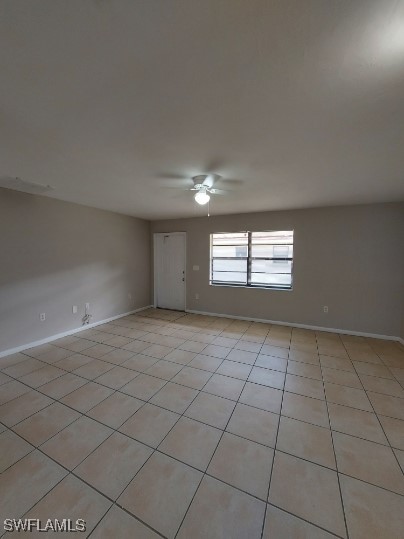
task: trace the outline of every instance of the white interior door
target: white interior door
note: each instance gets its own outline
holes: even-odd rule
[[[179,233],[159,234],[154,234],[154,261],[155,283],[155,303],[156,307],[176,310],[185,310],[185,272],[186,250],[186,233]]]

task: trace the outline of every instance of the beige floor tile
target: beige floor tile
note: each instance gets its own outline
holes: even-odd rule
[[[397,381],[388,379],[371,376],[364,375],[360,375],[360,378],[364,386],[365,390],[397,397],[404,398],[404,389]]]
[[[360,374],[364,374],[366,375],[380,377],[382,378],[393,379],[393,376],[388,368],[382,365],[376,365],[364,362],[354,361],[353,363],[357,372]]]
[[[207,345],[206,343],[194,341],[195,340],[187,340],[186,342],[179,346],[177,350],[181,350],[196,353],[201,353]]]
[[[328,382],[331,383],[350,387],[358,389],[363,389],[361,381],[358,376],[353,372],[325,367],[323,367],[322,371],[324,382]]]
[[[63,468],[38,451],[33,451],[5,471],[0,477],[0,492],[8,494],[2,496],[2,501],[0,509],[0,513],[1,523],[6,518],[19,518],[23,515],[61,480],[67,473]]]
[[[2,385],[0,395],[0,406],[8,402],[29,392],[33,390],[24,384],[16,380],[12,380]]]
[[[7,375],[1,372],[0,373],[0,385],[4,385],[6,383],[13,381],[13,379]]]
[[[190,467],[162,454],[155,452],[118,499],[118,503],[133,514],[168,538],[173,538],[177,531],[199,484],[202,474]]]
[[[376,415],[372,412],[368,412],[344,406],[329,403],[328,407],[331,425],[333,430],[386,445],[388,445],[388,442],[384,434]]]
[[[393,493],[352,478],[341,475],[340,480],[345,512],[350,539],[356,539],[385,538],[398,539],[402,537],[403,525],[403,512],[404,504],[402,496]]]
[[[141,374],[127,384],[123,386],[120,390],[122,392],[130,395],[137,398],[147,401],[161,389],[167,382],[164,380],[143,374]]]
[[[224,375],[242,380],[247,380],[248,377],[251,371],[252,367],[251,365],[241,363],[227,360],[223,360],[223,361],[219,368],[217,369],[216,374]]]
[[[292,360],[315,365],[319,366],[320,364],[319,357],[317,353],[309,352],[298,350],[290,350],[289,357],[289,359],[293,359]]]
[[[390,368],[390,370],[396,379],[403,384],[404,382],[404,368]]]
[[[262,539],[332,539],[336,536],[327,532],[297,517],[270,505],[268,505],[265,522],[264,532]]]
[[[145,349],[141,352],[145,355],[152,356],[152,357],[160,359],[165,357],[173,351],[173,348],[157,344],[153,344]]]
[[[130,351],[134,353],[140,353],[145,349],[150,346],[150,344],[146,342],[138,340],[133,340],[135,341],[132,341],[128,344],[122,347],[122,349]],[[140,332],[140,333],[145,334],[144,332]]]
[[[264,516],[265,507],[264,503],[244,493],[213,478],[205,476],[186,516],[176,539],[212,539],[239,538],[260,539]]]
[[[26,361],[18,362],[18,363],[3,369],[3,373],[8,375],[14,378],[19,378],[29,373],[33,372],[48,365],[43,362],[36,359],[27,357]]]
[[[287,373],[318,380],[322,380],[321,368],[317,365],[313,365],[300,362],[299,361],[289,360],[287,366]]]
[[[224,359],[228,356],[232,349],[228,347],[219,346],[211,344],[208,344],[204,350],[204,355],[206,355]],[[234,351],[235,353],[234,355],[238,357],[238,351]],[[240,352],[240,356],[247,353],[239,351]],[[234,358],[233,358],[233,360],[238,360]]]
[[[320,400],[291,393],[285,391],[282,404],[282,415],[324,427],[329,428],[329,422],[326,403]]]
[[[318,345],[318,350],[320,355],[329,356],[346,359],[350,359],[346,351],[342,345],[334,347],[335,346],[322,346],[320,342]]]
[[[202,370],[187,366],[186,366],[171,380],[175,383],[190,387],[194,389],[199,390],[203,388],[211,376],[211,373]]]
[[[184,413],[187,408],[198,394],[197,390],[174,383],[168,382],[149,402],[167,409],[173,412],[180,414]]]
[[[68,373],[44,385],[40,388],[41,393],[44,393],[50,397],[55,399],[59,399],[74,391],[88,382],[87,380],[70,373]]]
[[[212,372],[216,371],[223,361],[222,359],[210,356],[206,356],[202,354],[198,354],[189,364],[190,367],[192,367]]]
[[[267,446],[274,447],[275,445],[277,429],[278,427],[279,415],[239,403],[236,407],[226,429],[229,432]]]
[[[31,387],[36,388],[56,379],[65,374],[65,371],[56,367],[52,365],[46,365],[46,366],[33,372],[23,376],[20,379],[21,382],[26,384]]]
[[[54,363],[72,355],[73,355],[73,352],[56,346],[52,346],[49,350],[39,355],[38,359],[47,363],[53,364]]]
[[[404,452],[403,450],[393,449],[395,455],[404,474]]]
[[[404,494],[404,477],[390,448],[379,444],[340,433],[333,433],[334,446],[337,460],[338,471],[345,474],[368,482],[395,492],[400,494]]]
[[[148,528],[126,512],[114,505],[97,526],[91,536],[92,539],[110,539],[116,537],[117,531],[119,529],[119,539],[158,539],[161,537]]]
[[[320,363],[322,368],[329,368],[338,370],[342,370],[350,372],[355,373],[355,370],[353,364],[350,359],[346,359],[324,355],[320,355]]]
[[[107,496],[114,500],[119,496],[153,452],[152,449],[122,434],[115,432],[92,453],[76,468],[75,473],[85,481]]]
[[[285,390],[292,393],[296,393],[305,396],[325,400],[324,388],[323,387],[323,382],[318,380],[298,376],[291,374],[287,374],[285,382]]]
[[[251,441],[229,433],[224,433],[219,445],[216,450],[208,469],[207,473],[229,484],[265,501],[267,497],[273,457],[273,450]]]
[[[28,354],[29,350],[25,350],[24,353],[17,353],[6,356],[0,359],[0,368],[1,370],[6,369],[6,368],[29,359],[30,354]]]
[[[86,412],[102,401],[113,393],[114,390],[93,382],[89,382],[64,397],[59,401],[83,413]]]
[[[111,338],[105,341],[108,345],[113,346],[119,348],[127,345],[130,344],[130,343],[132,339],[125,337],[121,335],[111,335]],[[120,333],[122,332],[121,330]]]
[[[112,352],[114,349],[114,347],[103,344],[96,344],[96,345],[86,350],[86,355],[95,358],[99,359],[106,355],[108,352]]]
[[[368,392],[367,394],[377,414],[379,414],[391,417],[398,419],[404,420],[404,400],[396,397],[381,394],[372,392]]]
[[[278,452],[276,452],[269,495],[269,502],[274,505],[342,537],[346,537],[346,533],[343,513],[338,482],[337,473],[331,470],[304,460]]]
[[[239,402],[268,411],[279,414],[281,409],[282,395],[282,391],[277,389],[256,384],[247,381],[239,398]]]
[[[379,419],[381,423],[385,433],[392,447],[404,450],[404,421],[401,420],[383,416],[384,415],[379,415]]]
[[[107,427],[89,418],[83,416],[73,423],[61,431],[41,446],[41,450],[55,460],[67,468],[72,470],[112,433],[113,431]]]
[[[106,373],[112,369],[114,365],[98,359],[94,359],[88,363],[72,371],[72,373],[89,380],[92,380]]]
[[[205,471],[220,439],[222,431],[183,416],[176,424],[157,449],[181,461],[202,471]]]
[[[145,404],[142,408],[137,411],[134,415],[119,428],[119,431],[135,439],[152,447],[157,447],[172,428],[180,416],[172,412],[150,404]]]
[[[232,348],[237,344],[238,340],[239,339],[230,338],[226,337],[218,336],[212,342],[213,345],[217,345]]]
[[[169,381],[183,368],[183,365],[169,361],[164,360],[160,360],[144,372],[146,374]]]
[[[120,365],[123,367],[134,370],[138,372],[144,372],[148,369],[158,361],[158,359],[153,357],[141,354],[137,354]]]
[[[92,358],[82,354],[74,354],[57,362],[53,365],[66,371],[70,372],[92,361]]]
[[[255,367],[262,367],[267,369],[278,370],[276,371],[286,372],[288,360],[286,359],[273,356],[269,356],[261,354],[259,354],[255,363]]]
[[[237,349],[244,351],[255,353],[259,353],[261,349],[263,343],[259,342],[250,341],[251,337],[255,340],[256,336],[248,336],[248,334],[245,338],[244,335],[238,342],[235,346],[234,348]]]
[[[196,356],[196,352],[192,351],[188,351],[183,349],[177,349],[172,351],[164,358],[167,360],[182,365],[186,365],[190,363]]]
[[[136,371],[119,366],[115,366],[110,370],[94,379],[95,382],[108,387],[112,389],[119,389],[128,383],[140,374]]]
[[[14,427],[15,432],[35,446],[40,445],[79,418],[81,414],[57,402],[55,402],[26,419]]]
[[[256,353],[245,351],[238,349],[232,349],[226,357],[227,359],[235,362],[239,362],[244,364],[253,365],[257,358],[258,354]],[[205,349],[203,354],[207,354],[207,349]],[[222,357],[221,355],[217,357]]]
[[[205,393],[199,393],[185,413],[186,416],[196,420],[221,429],[225,428],[235,406],[235,402],[221,397]]]
[[[282,417],[280,421],[276,449],[327,467],[335,469],[336,467],[331,435],[331,431],[327,428],[316,426],[308,423],[285,417]]]
[[[276,346],[269,344],[268,345],[266,340],[261,349],[261,354],[277,357],[281,358],[288,359],[289,354],[289,350],[288,349],[289,345],[287,345],[287,348]]]
[[[233,400],[237,400],[239,397],[244,386],[245,382],[241,380],[218,374],[214,374],[206,384],[203,389],[203,391],[218,396]]]
[[[100,422],[114,429],[118,428],[134,414],[144,403],[144,402],[128,395],[116,392],[87,412],[87,415]]]
[[[51,404],[53,400],[46,396],[36,391],[31,391],[23,395],[4,404],[0,408],[0,421],[9,427],[13,426],[42,409]]]
[[[253,367],[248,379],[248,381],[258,384],[263,385],[277,389],[283,389],[285,380],[285,373],[278,371],[263,368],[259,367]]]
[[[111,502],[74,476],[70,475],[64,479],[29,511],[25,518],[39,518],[44,524],[48,518],[63,520],[65,518],[70,518],[75,526],[76,519],[83,519],[86,523],[86,534],[77,533],[77,535],[83,535],[88,536],[111,505]],[[42,532],[34,535],[40,537],[44,535]]]
[[[326,401],[336,404],[338,404],[367,411],[373,411],[370,403],[364,390],[356,389],[335,384],[325,383]]]
[[[0,435],[0,473],[3,473],[4,471],[26,455],[35,449],[32,445],[28,443],[19,436],[9,430],[5,430]]]

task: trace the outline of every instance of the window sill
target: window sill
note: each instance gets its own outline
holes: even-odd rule
[[[289,292],[293,291],[293,286],[289,288],[278,287],[268,286],[249,286],[232,284],[222,283],[224,284],[214,283],[209,283],[209,286],[218,287],[242,289],[259,290],[280,291]]]

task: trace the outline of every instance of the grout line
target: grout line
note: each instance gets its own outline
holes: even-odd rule
[[[349,533],[347,521],[346,516],[343,496],[341,486],[338,468],[338,463],[335,448],[333,431],[331,427],[331,423],[329,409],[329,404],[327,398],[325,400],[327,412],[327,415],[330,427],[331,441],[334,456],[335,464],[335,469],[338,483],[338,487],[340,496],[341,505],[343,516],[347,539],[349,539]],[[320,369],[322,374],[323,380],[322,382],[323,386],[323,390],[326,398],[326,391],[324,378],[323,367],[320,360]]]
[[[279,417],[276,431],[272,462],[271,465],[269,480],[266,499],[266,503],[261,533],[261,538],[263,538],[264,531],[265,527],[269,501],[270,490],[272,479],[276,455],[278,438],[282,414],[283,400],[285,392],[286,377],[288,366],[289,360],[287,359],[285,376],[284,377],[282,393],[280,406]],[[288,357],[289,358],[289,355],[290,348],[289,346]],[[292,337],[292,331],[291,333],[291,339]]]

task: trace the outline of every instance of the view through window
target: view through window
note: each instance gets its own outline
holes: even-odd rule
[[[228,285],[250,287],[263,287],[281,289],[292,289],[293,249],[293,231],[266,231],[258,232],[218,233],[211,234],[211,248],[210,285]]]

